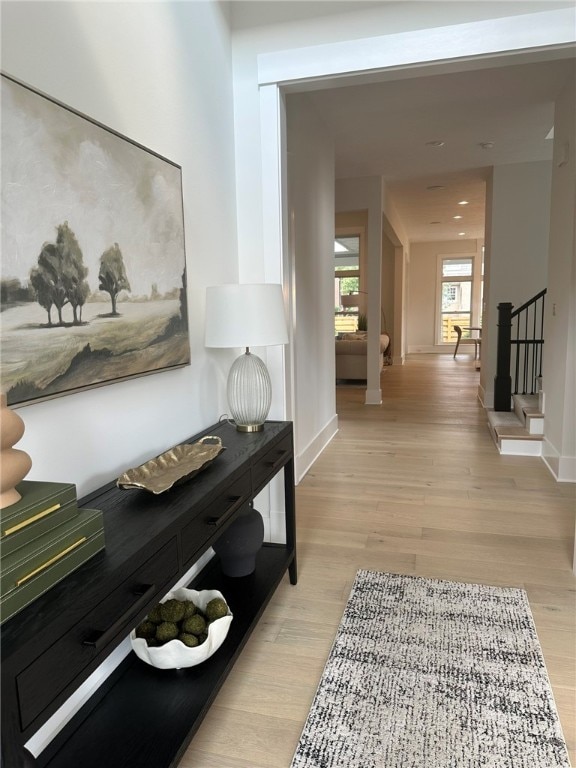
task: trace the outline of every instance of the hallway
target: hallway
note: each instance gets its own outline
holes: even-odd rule
[[[383,405],[365,407],[363,387],[337,387],[338,433],[297,489],[299,584],[294,588],[284,579],[181,763],[186,768],[288,768],[358,567],[460,581],[526,588],[544,653],[572,762],[576,764],[575,580],[572,573],[575,485],[557,484],[539,458],[499,456],[489,434],[485,414],[476,397],[478,377],[470,357],[446,355],[410,355],[404,366],[385,367],[381,378]]]

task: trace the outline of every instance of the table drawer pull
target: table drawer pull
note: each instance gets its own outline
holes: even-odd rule
[[[274,470],[281,466],[289,452],[288,450],[283,450],[275,460],[271,461],[266,461],[265,463],[268,468]]]
[[[222,514],[208,518],[207,523],[212,526],[218,527],[224,523],[236,510],[245,500],[245,496],[233,496],[228,499],[229,504],[222,513]]]
[[[129,617],[135,615],[138,611],[152,596],[156,590],[156,585],[150,584],[134,586],[133,593],[138,599],[122,615],[107,630],[95,630],[87,637],[82,642],[83,645],[87,645],[99,650],[107,644],[110,639],[114,637],[123,625],[127,623]]]

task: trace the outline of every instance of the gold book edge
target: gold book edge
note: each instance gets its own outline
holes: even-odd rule
[[[19,586],[33,577],[57,561],[86,541],[88,537],[84,536],[68,547],[23,577],[16,581],[16,586]]]
[[[61,503],[57,503],[51,507],[11,527],[4,530],[3,535],[6,536],[10,535],[19,530],[55,511],[61,507]]]

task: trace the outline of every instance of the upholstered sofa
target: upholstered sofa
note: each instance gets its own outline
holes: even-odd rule
[[[336,379],[367,379],[367,333],[358,332],[357,333],[343,334],[341,338],[336,338],[335,345]],[[384,333],[380,335],[379,369],[382,370],[384,363],[384,357],[390,342],[389,336]]]

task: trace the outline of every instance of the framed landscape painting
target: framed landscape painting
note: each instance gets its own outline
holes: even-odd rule
[[[1,79],[2,119],[1,195],[2,218],[2,259],[0,281],[0,355],[1,387],[11,405],[23,404],[190,364],[181,168],[172,162],[4,74]]]

